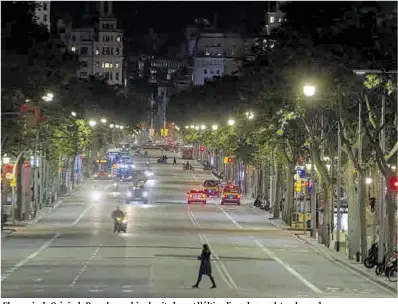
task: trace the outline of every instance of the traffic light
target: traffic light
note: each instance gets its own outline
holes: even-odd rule
[[[204,151],[204,147],[200,147],[200,151],[203,152]]]
[[[228,163],[232,163],[232,157],[228,157]]]
[[[29,109],[27,105],[25,104],[24,103],[21,107],[21,111],[24,115],[25,114],[27,113]]]
[[[398,176],[394,175],[395,176],[390,177],[389,182],[389,189],[394,192],[398,193]]]

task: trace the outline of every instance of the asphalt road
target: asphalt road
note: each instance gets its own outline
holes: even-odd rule
[[[197,169],[193,173],[182,170],[181,166],[159,165],[152,159],[155,175],[154,180],[148,182],[150,200],[148,206],[138,202],[127,205],[120,199],[103,199],[99,202],[92,202],[89,197],[93,182],[108,192],[110,182],[104,181],[90,182],[74,196],[70,197],[52,213],[36,224],[20,228],[17,232],[2,240],[2,297],[59,297],[63,298],[124,297],[275,297],[395,297],[390,292],[359,275],[341,267],[316,253],[289,233],[275,227],[262,215],[255,212],[248,206],[221,206],[215,198],[207,206],[195,205],[188,207],[185,203],[185,191],[200,185],[210,174]],[[211,245],[213,274],[217,283],[217,289],[209,289],[211,282],[204,276],[199,289],[191,289],[196,280],[199,262],[196,258],[199,254],[203,243]],[[112,210],[119,205],[128,213],[128,231],[124,234],[115,235],[110,217]],[[125,184],[120,191],[128,189]]]

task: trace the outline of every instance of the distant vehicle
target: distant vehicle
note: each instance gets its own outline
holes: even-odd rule
[[[148,197],[149,195],[147,191],[144,186],[140,186],[140,187],[131,187],[127,193],[126,204],[128,204],[132,201],[141,201],[145,204],[149,203],[148,202]]]
[[[93,173],[92,178],[95,180],[108,180],[112,179],[111,168],[111,164],[109,160],[105,158],[100,158],[102,159],[96,159],[93,166]]]
[[[193,202],[205,204],[207,203],[207,196],[204,190],[203,189],[199,189],[195,190],[193,189],[187,192],[187,194],[188,195],[187,202],[188,204],[195,203]]]
[[[219,197],[219,182],[215,180],[206,180],[203,185],[205,193],[206,193],[207,197]]]
[[[233,185],[228,185],[224,187],[223,193],[221,201],[221,205],[228,204],[233,204],[240,205],[241,203],[240,198],[241,200],[240,192],[238,187]]]
[[[191,145],[189,146],[185,146],[181,147],[181,158],[184,159],[193,159],[193,146]]]

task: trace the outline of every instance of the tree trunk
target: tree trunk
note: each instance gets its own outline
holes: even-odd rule
[[[273,218],[278,219],[279,219],[280,215],[280,204],[282,193],[282,187],[281,168],[281,164],[278,160],[276,168],[276,176],[275,181],[276,185],[275,190],[275,200],[273,212]]]
[[[294,203],[294,197],[293,193],[294,189],[294,172],[295,166],[291,164],[290,163],[287,167],[286,175],[287,181],[287,194],[284,206],[284,220],[290,227],[292,224],[292,215]]]
[[[360,210],[359,217],[360,226],[361,252],[361,260],[363,263],[366,257],[368,248],[367,247],[367,225],[366,208],[366,204],[363,190],[365,185],[365,177],[363,171],[359,171],[361,172],[358,172],[358,193],[359,197],[358,199],[360,203],[359,210]]]
[[[330,247],[332,229],[334,218],[332,217],[334,204],[333,199],[333,186],[329,183],[325,182],[327,183],[324,183],[325,200],[324,205],[324,218],[323,235],[323,239],[326,247]]]
[[[73,191],[75,183],[75,169],[76,157],[75,155],[72,159],[71,166],[71,174],[70,178],[71,182],[71,190]]]
[[[359,231],[357,228],[359,220],[359,209],[358,202],[356,198],[356,189],[354,181],[353,171],[354,167],[352,160],[349,158],[347,158],[347,162],[345,168],[344,175],[344,179],[348,203],[348,259],[354,259],[357,251],[359,253]]]
[[[386,242],[387,254],[392,255],[394,251],[395,246],[397,245],[396,242],[397,231],[396,222],[396,216],[397,212],[396,199],[395,195],[389,191],[388,191],[386,195],[386,199],[385,201],[386,205],[387,221],[387,226],[385,230],[386,232]]]

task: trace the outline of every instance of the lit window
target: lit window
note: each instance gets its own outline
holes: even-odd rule
[[[208,55],[206,56],[210,55],[210,51],[206,50],[205,53],[205,55]]]
[[[72,46],[74,47],[71,47],[71,51],[74,52],[76,51],[76,47]]]
[[[119,63],[116,63],[115,66],[117,68],[119,68]]]
[[[110,63],[109,66],[111,68],[113,68],[113,63]]]
[[[105,68],[105,64],[106,63],[102,62],[101,67],[104,68]]]
[[[282,18],[279,18],[278,22],[280,22],[278,23],[282,22]]]
[[[274,23],[275,22],[275,18],[276,17],[272,16],[270,18],[270,23]]]
[[[109,68],[110,66],[110,64],[109,63],[105,63],[105,68]]]
[[[97,48],[95,51],[96,56],[97,55],[99,55],[99,50]]]
[[[121,37],[119,35],[116,39],[117,42],[121,42]]]

